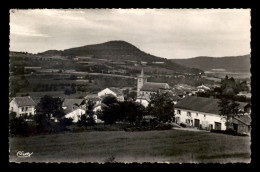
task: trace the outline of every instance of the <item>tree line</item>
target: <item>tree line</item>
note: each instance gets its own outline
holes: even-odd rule
[[[169,95],[165,93],[161,94],[158,93],[151,96],[151,102],[147,108],[140,104],[131,100],[124,101],[122,102],[118,101],[116,97],[110,96],[105,97],[102,102],[101,110],[94,112],[95,103],[90,100],[84,100],[85,114],[81,115],[76,125],[79,127],[86,126],[84,127],[96,125],[96,120],[97,118],[104,121],[104,125],[111,125],[117,122],[129,123],[133,126],[139,125],[143,121],[143,117],[147,115],[154,116],[159,123],[163,123],[172,122],[174,119],[174,105],[170,99]],[[64,117],[66,116],[62,107],[62,100],[59,98],[55,98],[46,95],[42,97],[36,107],[36,114],[31,118],[35,121],[36,127],[34,132],[39,133],[60,132],[66,130],[66,127],[72,125],[72,120],[74,119]],[[25,120],[28,117],[14,117],[17,115],[13,113],[10,116],[10,124],[11,134],[25,134],[28,127]],[[52,120],[56,119],[56,123]],[[74,106],[80,106],[79,104]]]

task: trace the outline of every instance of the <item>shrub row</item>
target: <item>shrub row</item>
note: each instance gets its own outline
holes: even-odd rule
[[[233,129],[229,128],[231,129],[223,130],[211,130],[211,132],[218,133],[226,134],[236,136],[249,136],[247,134],[239,133]]]

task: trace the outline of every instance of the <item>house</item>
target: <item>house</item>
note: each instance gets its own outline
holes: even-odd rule
[[[185,91],[179,89],[176,89],[172,90],[173,94],[181,98],[184,98],[186,94]]]
[[[217,130],[225,130],[226,128],[226,116],[223,116],[219,115],[220,111],[220,107],[218,105],[219,100],[217,99],[201,97],[191,96],[186,96],[186,97],[180,100],[175,106],[175,122],[179,124],[182,123],[186,124],[187,126],[200,128],[208,130],[214,129]],[[247,103],[240,102],[236,102],[239,104],[239,109],[240,111],[244,111],[244,109],[247,105]]]
[[[164,64],[166,62],[162,62],[158,61],[159,62],[151,62],[154,64]]]
[[[122,90],[118,89],[120,88],[112,87],[108,87],[110,88],[107,88],[98,92],[98,97],[101,98],[105,97],[110,94],[114,96],[119,100],[117,101],[124,101],[124,96]]]
[[[93,102],[94,103],[94,107],[93,111],[95,112],[99,110],[101,110],[101,105],[102,99],[100,97],[99,98],[97,94],[91,94],[93,95],[88,95],[84,98],[87,100],[89,100]]]
[[[170,97],[174,104],[176,104],[180,101],[179,100],[183,99],[182,98],[176,95],[173,95]]]
[[[9,105],[9,113],[12,112],[16,112],[17,117],[26,116],[28,116],[35,115],[36,111],[35,107],[36,105],[36,104],[33,99],[29,96],[25,96],[27,97],[16,97],[12,99]]]
[[[145,66],[145,64],[146,66],[148,62],[144,61],[141,61],[140,63]]]
[[[137,97],[141,95],[150,95],[156,93],[161,90],[169,90],[170,88],[170,86],[166,83],[159,83],[151,82],[147,82],[147,77],[148,76],[144,75],[143,69],[142,69],[141,73],[142,74],[137,77]]]
[[[207,92],[205,91],[210,90],[210,87],[207,86],[202,84],[203,85],[198,86],[197,88],[199,92]]]
[[[141,104],[145,107],[147,107],[149,104],[150,100],[150,96],[148,95],[141,95],[137,97],[135,102],[137,102]]]
[[[62,107],[65,113],[65,117],[68,118],[72,118],[73,120],[73,122],[77,122],[80,118],[81,115],[85,114],[85,110],[86,108],[84,104],[84,99],[71,99],[65,98],[63,102]]]
[[[86,96],[85,99],[88,100],[89,100],[95,103],[95,105],[100,104],[101,104],[102,99],[97,95],[99,94],[90,94]]]
[[[248,115],[236,115],[238,116],[234,116],[232,119],[232,121],[233,129],[239,133],[241,133],[245,134],[250,133],[251,129],[251,117]]]

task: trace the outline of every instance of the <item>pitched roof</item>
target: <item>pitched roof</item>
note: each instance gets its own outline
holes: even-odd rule
[[[73,105],[76,104],[80,105],[82,103],[83,99],[71,99],[65,98],[63,102],[63,105],[61,106],[65,106],[68,107]]]
[[[120,88],[113,87],[109,87],[109,89],[115,93],[116,93],[117,96],[122,96],[123,94],[122,90],[118,89]]]
[[[89,98],[93,98],[98,97],[98,94],[89,94],[84,97],[88,99]]]
[[[172,97],[171,95],[171,99],[174,101],[177,101],[181,99],[179,96],[174,95]]]
[[[150,102],[150,96],[146,95],[141,95],[136,98],[137,99],[138,99],[141,100],[139,99],[144,100],[148,100],[146,101]]]
[[[197,86],[197,88],[204,89],[209,89],[211,88],[207,86],[202,84],[203,85]]]
[[[174,89],[173,92],[175,95],[185,95],[184,91],[183,91],[179,89]]]
[[[220,109],[218,106],[219,99],[207,98],[203,97],[191,96],[186,96],[186,97],[182,99],[177,103],[175,107],[178,108],[195,111],[209,113],[214,114],[218,114],[220,113]],[[241,102],[236,102],[239,104],[239,108],[242,109],[247,105],[247,103]]]
[[[89,100],[94,101],[101,101],[102,99],[98,97],[94,97],[92,98],[88,98]]]
[[[33,99],[29,96],[25,96],[27,97],[15,97],[14,100],[17,104],[19,107],[24,106],[35,106],[36,104]]]
[[[169,85],[166,83],[158,83],[150,82],[146,82],[145,84],[144,82],[143,88],[142,86],[141,91],[148,91],[155,92],[159,90],[160,89],[164,89]]]
[[[102,99],[100,97],[99,98],[97,94],[90,94],[88,95],[84,98],[94,101],[101,101]]]
[[[240,116],[235,116],[234,118],[243,123],[249,126],[250,126],[251,120],[251,118],[249,116],[245,115],[238,115]]]
[[[68,108],[64,109],[65,114],[67,114],[79,108],[80,107],[75,106],[75,104],[76,104],[80,105],[83,101],[83,99],[71,99],[65,98],[62,105],[64,108],[64,106]]]

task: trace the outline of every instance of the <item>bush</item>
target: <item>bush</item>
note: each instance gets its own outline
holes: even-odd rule
[[[211,132],[218,133],[226,134],[236,136],[249,136],[246,134],[238,133],[238,132],[231,128],[230,128],[226,130],[211,130]]]
[[[79,127],[75,126],[71,127],[70,125],[69,129],[70,131],[75,132],[82,132],[86,130],[88,129],[84,126]]]
[[[223,132],[226,134],[235,135],[237,134],[237,131],[233,130],[235,129],[229,128]]]
[[[131,125],[127,127],[124,128],[125,131],[141,131],[158,130],[167,130],[172,129],[172,125],[170,124],[166,124],[155,119],[151,119],[153,120],[150,120],[150,123],[144,120],[139,123],[135,124],[136,125]]]
[[[73,122],[73,119],[71,118],[63,118],[61,119],[60,120],[60,125],[61,127],[65,127],[69,126],[73,124],[72,120]]]
[[[17,114],[16,112],[11,112],[9,115],[9,120],[11,120],[15,118],[16,118]]]
[[[13,135],[20,135],[27,136],[28,132],[27,134],[28,125],[24,118],[20,117],[18,118],[14,118],[10,120],[10,133]]]
[[[186,124],[182,123],[181,122],[180,126],[186,128],[187,127]]]

